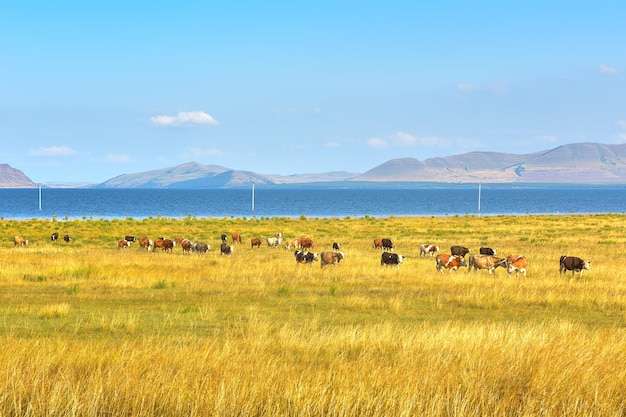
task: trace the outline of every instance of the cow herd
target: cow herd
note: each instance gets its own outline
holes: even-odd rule
[[[455,271],[462,267],[467,267],[468,273],[475,272],[482,269],[487,270],[490,275],[495,274],[495,270],[499,267],[507,270],[510,277],[514,271],[517,279],[521,273],[525,278],[527,265],[525,256],[518,254],[511,254],[502,258],[497,256],[497,250],[487,247],[481,247],[478,254],[471,254],[469,248],[463,246],[455,245],[450,247],[450,254],[438,253],[441,247],[431,244],[420,244],[419,258],[435,257],[436,269],[441,274],[444,270]],[[575,272],[579,273],[581,279],[584,270],[590,270],[591,261],[572,256],[562,255],[559,260],[559,273],[563,274],[571,271],[573,276]],[[386,250],[381,254],[381,265],[394,265],[399,268],[404,256],[389,252],[396,246],[388,239],[374,239],[373,248]],[[464,258],[469,254],[468,261]]]
[[[468,273],[487,270],[490,275],[495,274],[497,268],[506,269],[510,277],[514,271],[517,278],[521,274],[526,277],[526,257],[519,254],[510,254],[505,257],[498,257],[496,249],[481,247],[478,254],[473,254],[468,247],[456,245],[450,247],[450,253],[440,253],[440,247],[432,244],[422,244],[419,248],[419,258],[435,258],[436,271],[442,274],[444,270],[457,271],[462,267],[467,267]],[[200,241],[192,241],[186,238],[178,238],[172,239],[161,237],[153,240],[145,236],[138,238],[132,235],[127,235],[117,241],[117,249],[128,249],[132,243],[137,242],[141,250],[152,251],[159,249],[166,252],[172,252],[175,246],[181,246],[183,254],[206,254],[210,249],[210,244]],[[309,264],[319,261],[322,268],[328,265],[337,266],[345,257],[345,253],[340,250],[340,243],[334,242],[331,250],[318,253],[313,252],[315,242],[306,236],[285,241],[285,248],[293,250],[296,263]],[[390,238],[374,238],[372,248],[383,250],[380,262],[381,266],[394,266],[398,269],[406,257],[394,252],[396,247]],[[564,274],[568,272],[579,273],[581,278],[584,270],[590,270],[591,261],[572,256],[562,255],[559,260],[559,273]],[[268,248],[277,248],[283,243],[283,234],[280,232],[264,239],[256,237],[250,239],[251,249],[259,248],[265,243]],[[220,255],[231,256],[234,252],[234,245],[242,243],[241,236],[237,233],[231,233],[232,244],[228,244],[228,234],[221,234]],[[28,246],[28,240],[22,236],[17,235],[12,239],[15,247]],[[51,242],[59,241],[59,232],[55,232],[50,235]],[[67,244],[73,239],[66,233],[62,238]]]

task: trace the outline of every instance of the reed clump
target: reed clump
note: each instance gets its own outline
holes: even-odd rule
[[[165,219],[49,222],[0,220],[6,239],[0,250],[0,415],[161,415],[352,416],[356,415],[443,416],[513,415],[518,416],[623,416],[626,412],[626,291],[620,263],[626,220],[621,215],[533,216],[306,219]],[[418,258],[420,243],[438,244],[445,253],[451,245],[462,244],[476,252],[481,245],[497,248],[499,256],[518,252],[528,258],[528,278],[516,278],[499,269],[494,277],[483,271],[438,274],[432,257]],[[292,249],[249,246],[250,238],[272,236],[281,231],[285,238],[312,237],[316,252],[331,250],[332,242],[340,242],[346,257],[337,267],[295,264]],[[124,250],[117,249],[117,240],[127,234],[191,238],[212,244],[208,255],[185,255],[177,246],[172,253],[142,251],[134,245]],[[372,238],[390,237],[405,260],[399,269],[380,267],[380,250],[372,249]],[[558,259],[563,253],[592,260],[592,267],[582,277],[558,274]],[[229,258],[217,253],[221,233],[238,232],[245,238]],[[73,235],[71,243],[48,241],[53,227]],[[12,236],[28,233],[29,247],[13,248]]]

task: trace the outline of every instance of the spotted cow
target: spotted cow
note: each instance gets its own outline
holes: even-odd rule
[[[316,253],[306,251],[296,250],[294,253],[295,259],[297,263],[301,263],[312,264],[313,262],[318,260],[318,254]]]
[[[458,255],[438,254],[436,257],[436,268],[438,272],[443,273],[443,268],[448,269],[450,273],[453,271],[457,271],[459,267],[466,267],[467,263],[463,257]]]
[[[421,244],[420,247],[420,251],[419,256],[422,257],[426,257],[428,253],[432,258],[438,251],[439,253],[439,246],[430,244]]]

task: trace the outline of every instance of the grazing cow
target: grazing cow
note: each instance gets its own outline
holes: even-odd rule
[[[251,238],[251,248],[257,247],[260,248],[262,244],[262,240],[259,238]]]
[[[182,249],[183,254],[190,254],[194,246],[194,243],[188,239],[185,238],[180,241],[180,245]]]
[[[448,269],[450,273],[454,271],[458,270],[459,267],[463,267],[467,266],[465,259],[461,256],[457,255],[439,254],[436,257],[436,268],[438,272],[443,273],[443,268]]]
[[[119,239],[118,242],[118,249],[126,249],[131,246],[131,242],[124,239]]]
[[[233,232],[231,236],[233,244],[238,243],[236,244],[241,244],[241,238],[240,234],[235,232],[234,234]]]
[[[14,237],[14,246],[27,246],[28,244],[28,240],[21,236],[17,235],[15,236]]]
[[[495,274],[495,270],[499,267],[506,268],[506,258],[498,258],[492,255],[479,255],[473,254],[469,256],[468,275],[473,269],[476,274],[478,269],[487,269],[489,274]]]
[[[462,246],[451,246],[450,251],[451,249],[451,255],[455,256],[459,256],[463,258],[469,253],[471,252],[469,248]]]
[[[221,241],[224,243],[228,242],[227,241],[227,235],[225,234],[221,234]]]
[[[202,254],[206,253],[209,251],[210,247],[207,243],[203,242],[198,242],[194,244],[193,243],[192,249],[194,252]]]
[[[427,253],[428,254],[432,257],[434,256],[436,252],[439,252],[439,246],[435,245],[427,244],[421,244],[420,247],[420,252],[419,256],[422,257],[426,257]]]
[[[511,276],[511,274],[514,270],[516,273],[516,278],[519,278],[519,273],[521,272],[525,278],[526,276],[526,265],[527,267],[526,259],[524,256],[517,254],[510,254],[506,259],[506,264],[508,275]]]
[[[164,251],[173,251],[173,247],[175,246],[175,242],[170,239],[164,238],[161,238],[154,240],[154,251],[155,249],[160,248]]]
[[[583,270],[590,270],[591,260],[584,260],[578,257],[562,255],[559,262],[560,264],[559,273],[565,273],[568,271],[572,271],[572,277],[576,271],[580,273],[580,278],[582,278]]]
[[[386,251],[382,253],[381,258],[381,266],[396,266],[399,270],[399,267],[403,260],[403,256],[396,253],[391,253]]]
[[[266,239],[267,245],[269,247],[274,248],[278,247],[281,243],[282,242],[282,238],[280,237],[270,237]]]
[[[345,259],[345,256],[343,252],[322,252],[320,255],[320,259],[321,259],[320,263],[321,267],[323,267],[329,264],[334,264],[332,265],[337,266],[341,260]]]
[[[55,242],[58,240],[58,236],[59,236],[58,232],[55,232],[51,234],[51,239],[54,243]]]
[[[298,239],[299,243],[299,246],[303,249],[311,249],[315,247],[315,245],[314,241],[310,238],[304,237],[300,237],[302,238]]]
[[[333,242],[332,247],[333,250],[335,251],[339,251],[340,249],[340,244],[336,242]]]
[[[229,245],[225,242],[222,242],[222,243],[220,247],[220,255],[229,256],[234,252],[234,247]]]
[[[376,238],[373,241],[373,248],[376,249],[383,249],[382,239]]]
[[[488,255],[495,256],[497,253],[498,252],[494,249],[487,247],[480,247],[479,252],[482,255]]]
[[[136,237],[131,235],[127,235],[123,238],[126,240],[130,242],[136,242]]]
[[[387,238],[383,238],[382,241],[382,246],[383,250],[393,251],[395,249],[395,245],[391,240]]]
[[[297,263],[306,263],[310,264],[318,260],[318,254],[312,252],[296,250],[294,253],[295,259]]]
[[[139,239],[139,244],[140,248],[143,248],[147,250],[147,251],[151,251],[153,249],[154,243],[152,240],[145,236],[144,236]]]
[[[69,234],[65,234],[67,235],[64,235],[63,240],[67,243],[69,243],[72,239],[70,235]]]
[[[299,239],[292,239],[290,240],[285,241],[286,249],[294,249],[299,246]]]

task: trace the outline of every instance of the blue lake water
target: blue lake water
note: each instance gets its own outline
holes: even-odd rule
[[[257,186],[254,193],[254,212],[252,208],[252,189],[169,190],[163,189],[41,189],[41,200],[38,189],[0,189],[0,217],[7,219],[53,218],[66,219],[134,218],[139,219],[153,217],[183,218],[188,216],[221,218],[226,217],[355,217],[479,215],[520,214],[563,214],[626,213],[626,187],[512,187],[483,185],[480,190],[480,213],[478,209],[479,195],[478,186],[427,188],[265,188]]]

